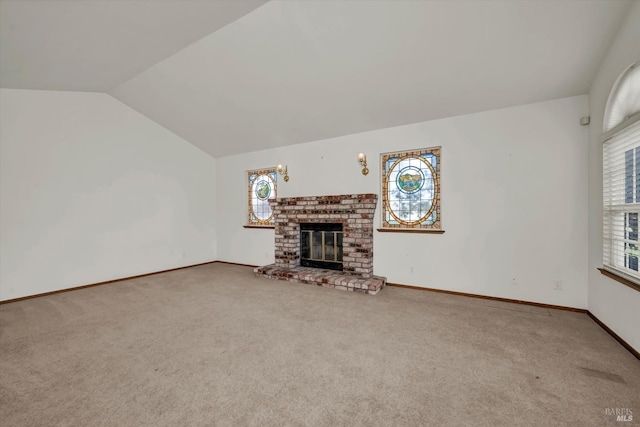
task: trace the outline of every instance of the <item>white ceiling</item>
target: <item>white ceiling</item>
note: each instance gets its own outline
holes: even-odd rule
[[[3,86],[66,90],[104,90],[209,153],[217,157],[439,118],[586,93],[594,76],[630,5],[629,1],[605,0],[580,1],[446,0],[418,1],[271,1],[256,9],[260,2],[176,1],[115,2],[77,1],[19,2],[0,2],[2,19],[1,70]],[[73,44],[61,51],[60,41]],[[6,23],[13,26],[5,36]]]
[[[158,62],[174,54],[186,46],[234,21],[267,1],[265,0],[134,0],[20,0],[16,1],[0,0],[0,86],[12,88],[88,91],[107,91],[138,74]]]

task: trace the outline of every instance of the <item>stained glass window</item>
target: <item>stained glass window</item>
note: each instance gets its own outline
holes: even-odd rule
[[[277,197],[277,175],[276,168],[248,171],[248,221],[249,225],[272,225],[274,221],[273,213],[268,201]]]
[[[441,226],[440,191],[440,147],[435,147],[402,152],[382,154],[381,159],[382,171],[383,221],[383,228],[415,228],[440,230]]]

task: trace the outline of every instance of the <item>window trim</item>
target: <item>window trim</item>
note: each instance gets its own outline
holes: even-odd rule
[[[627,286],[639,292],[640,292],[640,285],[635,282],[632,277],[629,276],[625,273],[612,268],[608,266],[603,266],[602,268],[598,268],[601,274],[611,279]]]
[[[377,232],[390,232],[413,233],[436,234],[444,234],[446,230],[440,229],[428,229],[422,228],[424,229],[398,228],[377,228]]]

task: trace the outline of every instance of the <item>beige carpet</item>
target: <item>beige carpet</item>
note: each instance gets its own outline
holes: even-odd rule
[[[442,294],[387,287],[377,297],[310,286],[255,278],[250,268],[217,263],[96,287],[0,305],[0,426],[194,426],[201,425],[240,426],[297,425],[320,426],[515,426],[605,426],[638,425],[640,417],[640,363],[584,314]],[[617,422],[606,415],[606,408],[631,408],[634,422]]]

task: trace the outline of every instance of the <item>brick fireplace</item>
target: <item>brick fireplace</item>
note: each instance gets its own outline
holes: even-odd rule
[[[386,278],[373,275],[373,221],[378,195],[372,194],[343,195],[279,198],[271,201],[275,219],[275,264],[259,267],[254,270],[257,275],[266,278],[312,284],[344,290],[376,294],[386,285]],[[300,223],[340,223],[342,227],[342,271],[338,271],[300,266]]]

